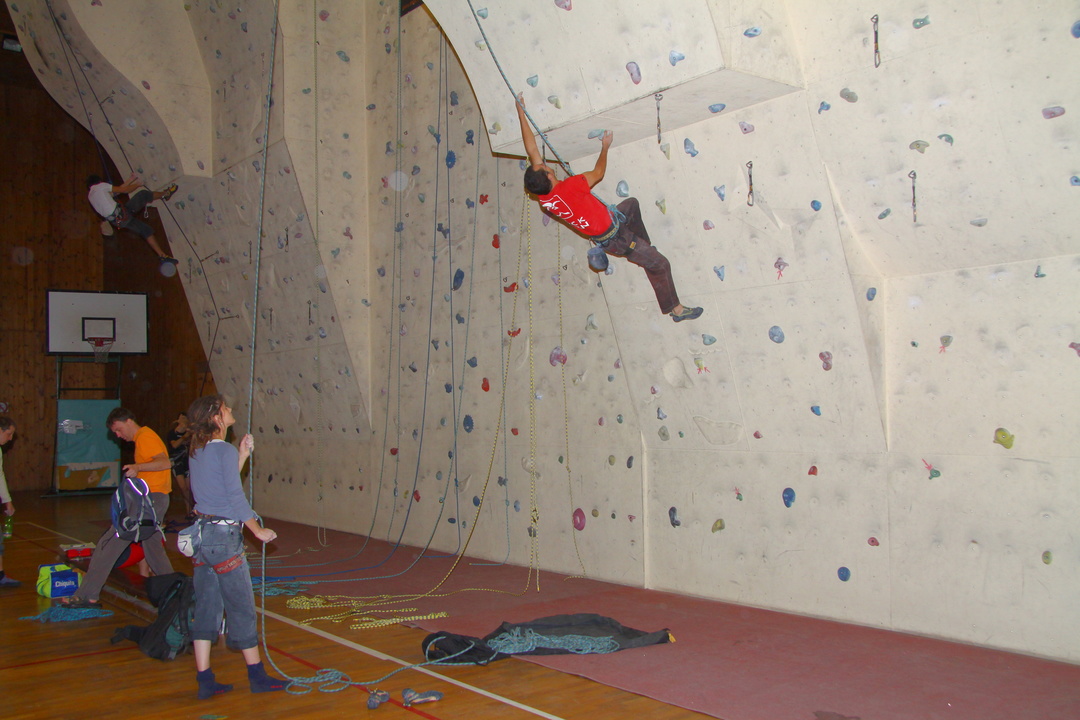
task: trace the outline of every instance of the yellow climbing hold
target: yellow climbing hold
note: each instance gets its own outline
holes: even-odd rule
[[[993,442],[1002,446],[1008,449],[1012,449],[1015,437],[1004,428],[998,428],[995,430]]]

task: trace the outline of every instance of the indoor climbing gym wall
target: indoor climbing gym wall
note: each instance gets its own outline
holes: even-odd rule
[[[161,213],[215,376],[256,435],[255,499],[260,512],[447,552],[1079,661],[1080,626],[1069,605],[1080,589],[1075,468],[1080,360],[1080,246],[1072,230],[1080,221],[1076,67],[1080,52],[1080,3],[1061,1],[1033,10],[1016,0],[941,4],[845,0],[826,9],[778,0],[686,0],[680,3],[435,0],[399,19],[396,2],[286,3],[241,5],[202,0],[149,11],[130,0],[8,1],[29,58],[54,98],[95,133],[122,172],[133,167],[154,187],[176,180],[182,188]],[[682,304],[705,308],[697,320],[675,323],[660,311],[642,270],[617,257],[598,275],[586,265],[588,242],[544,214],[521,190],[523,149],[513,97],[520,92],[549,158],[579,173],[594,166],[603,130],[615,133],[604,180],[594,190],[605,203],[636,196],[652,241],[669,258]],[[130,28],[130,44],[104,38],[118,27]]]

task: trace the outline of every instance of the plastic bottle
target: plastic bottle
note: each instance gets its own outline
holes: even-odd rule
[[[3,534],[4,538],[11,538],[13,535],[13,516],[5,516],[3,522]]]

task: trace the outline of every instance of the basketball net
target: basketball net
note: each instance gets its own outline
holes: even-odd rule
[[[99,363],[105,363],[108,361],[109,351],[114,343],[114,339],[108,338],[96,337],[94,338],[87,338],[87,342],[91,344],[94,355],[94,362]]]

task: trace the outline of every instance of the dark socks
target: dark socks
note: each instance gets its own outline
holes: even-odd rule
[[[268,675],[265,670],[263,663],[261,661],[247,666],[250,688],[253,693],[269,692],[281,690],[285,689],[287,683],[283,680]]]
[[[202,700],[209,699],[215,695],[221,694],[233,690],[232,684],[221,684],[216,682],[214,674],[212,670],[208,669],[206,670],[197,672],[198,692],[198,698]]]

